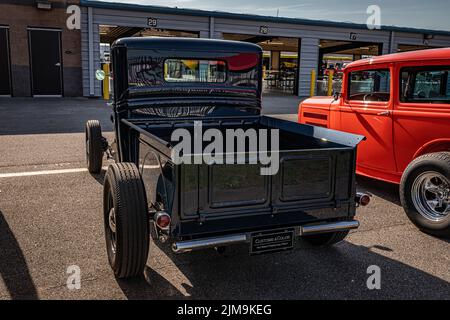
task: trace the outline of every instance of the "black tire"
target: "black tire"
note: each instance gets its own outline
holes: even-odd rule
[[[105,177],[103,207],[105,232],[107,251],[109,263],[117,278],[126,278],[135,277],[143,274],[146,264],[149,248],[149,226],[147,202],[144,186],[139,172],[136,166],[132,163],[117,163],[109,166]],[[109,219],[113,219],[112,224]]]
[[[102,165],[103,155],[101,126],[98,120],[89,120],[86,124],[85,134],[86,142],[86,158],[88,171],[91,173],[96,174],[100,173]]]
[[[446,178],[447,188],[450,188],[450,152],[439,152],[435,153],[426,154],[417,158],[411,162],[403,173],[400,185],[400,200],[407,216],[419,229],[426,233],[440,237],[450,237],[450,213],[440,219],[433,220],[433,210],[426,203],[427,197],[427,193],[417,196],[418,185],[421,179],[425,178],[428,173],[435,173],[437,177],[435,181],[439,181],[439,174],[442,179]]]
[[[348,231],[339,231],[337,232],[325,233],[314,235],[302,236],[302,239],[307,243],[313,246],[331,246],[340,242],[344,240],[348,234],[350,232]]]

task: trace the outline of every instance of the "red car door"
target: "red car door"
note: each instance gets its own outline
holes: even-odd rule
[[[413,159],[421,154],[445,150],[450,140],[450,105],[448,99],[450,84],[450,60],[434,60],[436,61],[408,62],[397,64],[397,73],[400,77],[399,93],[395,95],[397,99],[394,115],[394,134],[396,150],[397,167],[401,173]]]
[[[367,139],[358,146],[357,164],[359,173],[370,176],[379,176],[380,171],[390,174],[396,174],[396,166],[393,148],[393,120],[392,116],[393,86],[392,82],[393,68],[391,65],[375,65],[377,66],[363,67],[347,70],[344,80],[344,87],[345,96],[342,97],[342,104],[340,109],[341,125],[341,130],[352,133],[364,135]]]

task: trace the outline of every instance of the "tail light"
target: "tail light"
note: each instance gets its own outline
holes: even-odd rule
[[[171,218],[169,214],[163,211],[159,211],[155,214],[154,219],[155,223],[158,228],[165,231],[169,229],[170,227],[171,222]]]
[[[370,202],[371,198],[369,194],[358,192],[356,195],[355,199],[356,203],[360,206],[367,206]]]

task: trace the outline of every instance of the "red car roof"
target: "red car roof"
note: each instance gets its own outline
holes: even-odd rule
[[[367,59],[358,60],[353,62],[349,64],[346,68],[363,66],[371,64],[380,63],[402,62],[409,61],[439,60],[440,59],[450,59],[450,48],[440,48],[436,49],[431,49],[414,51],[399,53],[389,54],[375,57]]]

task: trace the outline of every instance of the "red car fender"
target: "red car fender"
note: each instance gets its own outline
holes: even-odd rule
[[[413,159],[415,159],[420,156],[425,154],[443,151],[450,151],[450,139],[444,138],[440,138],[442,139],[436,139],[431,141],[427,143],[417,150],[413,157]]]

